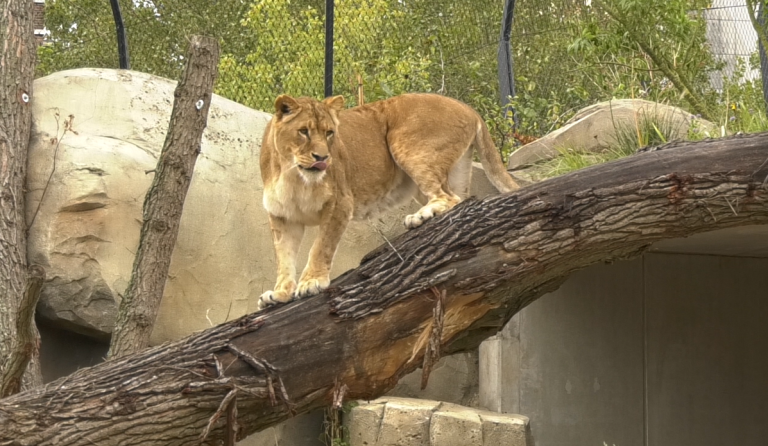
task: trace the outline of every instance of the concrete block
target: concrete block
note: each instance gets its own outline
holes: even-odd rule
[[[518,415],[498,413],[483,411],[477,412],[482,424],[482,430],[483,446],[527,446],[527,429],[529,421],[527,417]]]
[[[350,446],[528,446],[528,418],[518,415],[493,413],[453,404],[435,401],[387,397],[367,403],[363,403],[353,409],[344,421],[349,433],[348,441]]]
[[[385,403],[376,401],[371,404],[363,404],[355,407],[350,411],[345,420],[348,431],[348,438],[350,446],[375,446],[384,413]]]
[[[430,446],[483,446],[483,432],[481,420],[476,411],[474,410],[451,404],[443,404],[432,416],[430,427]]]
[[[435,401],[398,398],[388,398],[385,409],[377,441],[376,446],[429,446],[429,439],[430,421],[433,413],[442,403]]]
[[[519,314],[516,314],[510,321],[498,334],[481,343],[479,350],[479,407],[495,412],[506,413],[520,413],[520,355]]]

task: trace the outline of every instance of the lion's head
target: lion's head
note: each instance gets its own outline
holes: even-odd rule
[[[284,160],[296,166],[304,179],[311,181],[317,181],[323,178],[327,169],[333,161],[331,154],[338,123],[338,112],[344,108],[344,100],[342,96],[331,97],[321,101],[306,97],[294,98],[287,95],[280,95],[275,102],[274,129],[273,133],[274,141],[274,146]]]

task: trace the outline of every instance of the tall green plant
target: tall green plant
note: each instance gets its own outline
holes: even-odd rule
[[[694,111],[706,118],[710,114],[703,97],[702,85],[708,85],[706,74],[707,63],[711,63],[712,59],[706,45],[706,25],[703,20],[690,16],[692,9],[706,7],[709,2],[704,0],[593,0],[594,4],[608,15],[624,32],[631,42],[635,44],[650,61],[655,69],[659,70],[675,89],[689,104]]]
[[[710,91],[708,74],[716,65],[706,43],[706,23],[696,10],[709,4],[704,0],[599,0],[584,2],[532,0],[518,3],[514,29],[517,96],[513,102],[518,113],[520,132],[540,136],[561,125],[583,106],[615,98],[643,98],[680,106],[705,116],[711,114],[712,104],[707,95]]]

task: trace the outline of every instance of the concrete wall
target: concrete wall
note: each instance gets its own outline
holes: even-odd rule
[[[49,382],[72,373],[78,369],[93,366],[103,361],[106,356],[109,345],[87,336],[58,328],[47,326],[37,321],[41,339],[40,354],[41,370],[44,382]]]
[[[676,254],[647,254],[640,259],[588,268],[572,276],[559,290],[541,298],[519,313],[504,331],[480,348],[480,406],[499,411],[528,415],[535,446],[582,445],[652,446],[681,445],[765,444],[768,433],[768,379],[768,324],[764,324],[768,309],[768,259]]]

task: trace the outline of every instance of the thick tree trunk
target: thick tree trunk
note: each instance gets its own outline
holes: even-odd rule
[[[33,33],[32,14],[33,3],[28,0],[2,0],[0,10],[0,367],[5,368],[16,337],[15,317],[27,282],[26,232],[24,188],[27,166],[27,150],[32,122],[30,102],[33,96],[32,87],[36,58],[36,46]],[[41,384],[41,377],[35,352],[24,378],[24,387],[29,387]]]
[[[153,182],[146,196],[143,209],[143,221],[139,246],[133,267],[132,276],[119,308],[117,319],[112,336],[109,358],[121,357],[147,347],[161,301],[178,232],[184,202],[191,180],[205,127],[219,60],[219,46],[215,38],[193,36],[186,57],[187,64],[174,94],[175,98],[166,139],[159,158]]]
[[[11,351],[4,363],[0,381],[0,399],[21,391],[23,376],[27,369],[28,364],[35,358],[39,350],[40,338],[35,326],[34,315],[45,277],[45,272],[43,268],[34,264],[30,269],[26,287],[16,313],[15,330],[16,337]]]
[[[768,134],[717,141],[705,141],[642,154],[552,179],[510,194],[463,202],[454,211],[410,232],[372,254],[358,267],[333,282],[331,288],[321,295],[246,316],[180,340],[86,369],[44,387],[0,400],[0,445],[194,445],[214,417],[206,443],[215,444],[225,438],[227,406],[236,398],[240,438],[298,413],[348,398],[372,399],[390,390],[401,376],[433,360],[437,352],[453,352],[475,348],[483,339],[499,330],[511,316],[536,298],[558,286],[571,272],[595,263],[640,255],[652,242],[711,230],[750,224],[768,224]]]

